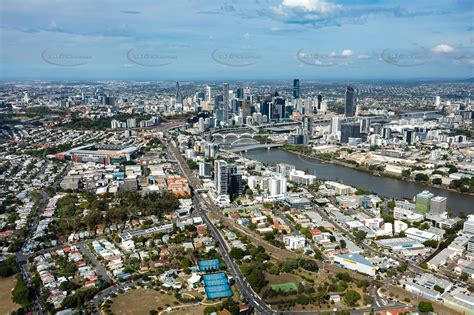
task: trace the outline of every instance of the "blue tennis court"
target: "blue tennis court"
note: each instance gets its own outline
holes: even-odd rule
[[[227,277],[224,273],[219,273],[215,274],[208,274],[201,276],[205,284],[205,291],[208,299],[214,299],[218,298],[229,297],[233,295],[232,291],[230,288],[229,283]]]
[[[219,270],[221,266],[220,264],[220,261],[217,259],[212,259],[210,260],[204,260],[198,261],[199,271]]]

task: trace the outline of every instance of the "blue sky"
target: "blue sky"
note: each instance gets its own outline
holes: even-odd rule
[[[401,1],[353,0],[240,0],[226,1],[174,0],[131,1],[63,0],[2,0],[0,26],[1,79],[56,79],[83,80],[118,79],[141,80],[192,80],[289,79],[294,78],[323,80],[390,79],[448,79],[473,77],[474,55],[474,1],[462,0]]]

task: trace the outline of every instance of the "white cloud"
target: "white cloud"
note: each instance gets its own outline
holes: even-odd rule
[[[441,44],[436,46],[431,49],[434,53],[437,53],[448,54],[454,51],[454,48],[446,44]]]
[[[349,49],[346,49],[342,51],[341,54],[342,57],[349,57],[353,55],[353,51]]]
[[[329,55],[329,57],[333,58],[337,56],[337,53],[335,52],[331,52]]]
[[[341,6],[333,3],[326,0],[283,0],[281,6],[293,8],[300,8],[307,12],[322,13],[328,13],[340,8]]]
[[[370,55],[364,54],[362,54],[358,56],[358,59],[370,59]]]

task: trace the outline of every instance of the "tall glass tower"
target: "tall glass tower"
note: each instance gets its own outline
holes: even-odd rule
[[[355,115],[356,106],[355,101],[355,91],[353,87],[349,86],[347,86],[345,94],[345,113],[346,117],[351,117]]]

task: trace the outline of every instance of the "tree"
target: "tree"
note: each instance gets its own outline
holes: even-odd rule
[[[425,301],[421,301],[420,303],[419,301],[418,310],[421,312],[431,312],[433,311],[433,307],[431,302]]]
[[[298,304],[305,305],[309,304],[311,301],[309,297],[305,295],[298,295],[296,299],[296,303]]]
[[[345,249],[347,244],[346,245],[346,241],[342,239],[340,241],[340,247],[341,249]]]
[[[445,290],[441,287],[439,285],[435,285],[434,287],[434,291],[435,290],[441,293],[442,294],[443,294]]]
[[[434,178],[432,181],[433,184],[440,185],[442,184],[442,179],[440,178]]]
[[[438,246],[438,242],[434,240],[428,240],[424,242],[423,241],[423,245],[428,246],[426,247],[437,248]]]
[[[32,289],[28,287],[26,283],[21,276],[17,275],[17,282],[15,287],[13,291],[12,292],[13,301],[18,304],[22,305],[22,307],[28,309],[30,306],[30,302],[32,299]]]
[[[15,257],[12,256],[0,262],[0,276],[3,277],[8,277],[16,273],[17,271]]]
[[[402,174],[401,172],[402,177],[407,178],[405,177],[410,177],[411,175],[411,170],[409,169],[406,169],[402,170]]]
[[[428,175],[421,173],[417,173],[415,176],[415,181],[421,181],[425,182],[430,180],[429,179]]]
[[[363,297],[363,302],[365,305],[372,304],[373,300],[371,296],[366,294]]]
[[[367,236],[367,232],[360,230],[358,231],[357,231],[353,234],[357,241],[359,242],[363,241],[366,237]]]
[[[395,200],[391,199],[393,200],[389,200],[387,203],[387,207],[392,210],[393,210],[396,205]]]
[[[304,269],[309,271],[316,272],[318,271],[318,266],[316,262],[312,260],[306,259],[301,259],[300,262],[300,266]]]
[[[245,251],[240,248],[234,247],[233,247],[230,252],[231,259],[232,258],[238,260],[242,259],[245,255]]]
[[[349,273],[345,272],[340,272],[336,274],[336,278],[339,280],[346,282],[348,282],[352,281],[352,278]]]
[[[361,295],[356,291],[354,290],[348,290],[345,294],[344,296],[344,300],[346,304],[350,306],[354,306],[355,305],[357,301],[361,299]]]
[[[87,225],[90,230],[94,229],[97,225],[102,223],[103,222],[103,218],[102,213],[98,210],[93,210],[89,212],[84,219],[85,224]]]

